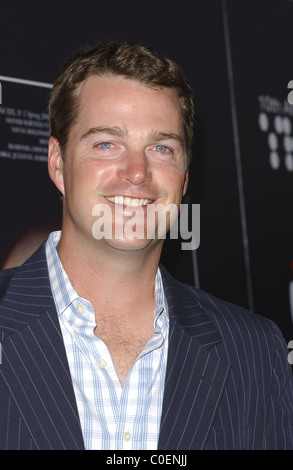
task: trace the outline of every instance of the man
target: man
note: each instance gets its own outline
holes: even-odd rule
[[[163,214],[156,213],[150,224],[151,208],[163,207],[167,231],[173,221],[167,207],[178,208],[186,191],[192,139],[193,111],[192,94],[178,66],[155,52],[140,46],[111,43],[77,52],[66,63],[52,90],[49,107],[51,133],[48,162],[50,176],[63,197],[63,218],[62,233],[55,232],[24,265],[1,273],[0,337],[2,342],[2,362],[0,368],[0,445],[1,449],[271,449],[293,449],[293,394],[292,375],[286,356],[286,345],[277,327],[268,320],[175,281],[159,263],[163,240],[159,235],[159,224]],[[136,213],[138,217],[126,234],[126,229]]]

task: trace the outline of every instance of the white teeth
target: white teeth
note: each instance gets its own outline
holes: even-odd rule
[[[146,205],[152,202],[152,200],[146,199],[142,199],[134,198],[119,196],[115,196],[113,197],[106,197],[106,199],[116,204],[120,204],[126,206],[130,206],[134,207]]]
[[[123,196],[115,196],[114,199],[115,204],[123,204]]]

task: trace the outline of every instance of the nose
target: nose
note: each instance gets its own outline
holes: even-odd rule
[[[128,151],[121,162],[117,170],[117,174],[119,178],[127,181],[134,185],[139,185],[146,182],[150,181],[151,177],[151,174],[149,162],[144,152],[142,151]]]

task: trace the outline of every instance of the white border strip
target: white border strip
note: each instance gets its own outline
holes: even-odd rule
[[[0,74],[0,81],[5,81],[22,84],[26,85],[37,86],[47,88],[52,88],[53,86],[52,84],[48,83],[35,81],[23,79],[15,78],[16,77],[1,76]]]

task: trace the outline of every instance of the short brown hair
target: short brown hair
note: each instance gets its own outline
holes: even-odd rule
[[[164,87],[174,89],[181,103],[185,143],[186,163],[189,167],[192,151],[194,115],[194,107],[192,91],[187,83],[179,65],[155,51],[144,46],[127,43],[120,43],[110,42],[94,47],[88,47],[80,49],[71,55],[64,64],[60,74],[53,87],[49,102],[49,116],[50,134],[59,141],[62,153],[65,152],[69,131],[72,125],[76,122],[78,115],[78,101],[76,92],[81,84],[90,76],[120,76],[138,81],[150,87],[157,88]]]

